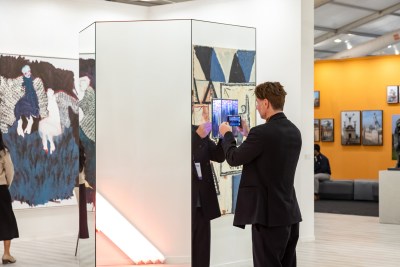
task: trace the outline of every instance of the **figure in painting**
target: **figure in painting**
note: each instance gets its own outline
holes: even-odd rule
[[[29,65],[25,65],[21,70],[23,75],[23,81],[22,86],[24,90],[24,94],[16,104],[14,110],[15,118],[17,119],[18,123],[17,133],[24,138],[24,134],[30,134],[33,122],[33,118],[39,117],[39,104],[38,99],[33,83],[31,72]],[[27,119],[28,123],[24,131],[21,123],[23,123],[22,118],[23,116]]]
[[[53,90],[50,87],[48,90],[47,88],[48,106],[49,116],[41,120],[40,120],[38,128],[39,134],[42,139],[43,149],[46,153],[46,155],[49,151],[51,155],[55,150],[55,146],[53,138],[61,134],[62,132],[60,120],[60,113],[59,108],[56,101],[56,97]],[[47,146],[49,142],[50,147]]]

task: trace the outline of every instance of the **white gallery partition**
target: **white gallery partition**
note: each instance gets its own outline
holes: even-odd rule
[[[96,24],[96,160],[97,190],[154,245],[164,254],[168,263],[190,262],[191,218],[190,207],[191,163],[190,165],[191,133],[191,26],[190,21],[179,20],[169,21],[101,22]],[[103,259],[97,254],[97,262],[117,264],[116,259]]]

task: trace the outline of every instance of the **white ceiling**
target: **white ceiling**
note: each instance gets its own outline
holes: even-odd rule
[[[351,47],[355,48],[360,45],[366,42],[371,41],[384,35],[400,29],[400,0],[315,0],[314,19],[314,55],[315,59],[323,59],[348,49]],[[397,41],[377,51],[371,51],[368,55],[381,55],[398,54],[400,50],[400,42]],[[343,42],[337,43],[333,41],[338,38]]]
[[[330,57],[339,52],[346,51],[352,47],[353,49],[362,44],[394,31],[400,30],[400,0],[314,0],[314,55],[315,59],[322,59]],[[168,4],[172,4],[194,0],[105,0],[116,2],[145,6],[154,6]],[[377,51],[372,51],[367,55],[382,55],[399,54],[400,50],[400,42],[396,42]],[[333,41],[337,39],[341,39],[340,44]]]

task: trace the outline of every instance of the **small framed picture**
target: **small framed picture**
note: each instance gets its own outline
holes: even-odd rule
[[[320,105],[320,91],[314,91],[314,107],[319,107]]]
[[[321,134],[320,132],[322,142],[333,142],[334,140],[334,120],[333,118],[330,118],[326,119],[320,119],[320,124]]]
[[[360,145],[361,143],[361,134],[360,136],[361,126],[360,124],[361,120],[360,115],[360,111],[342,111],[341,114],[341,144],[344,145]]]
[[[391,104],[395,103],[399,103],[399,86],[393,85],[389,86],[387,86],[387,103]]]
[[[314,142],[319,142],[320,140],[320,120],[318,119],[314,119]]]
[[[392,160],[397,160],[399,155],[398,150],[397,150],[400,145],[400,114],[394,114],[396,115],[392,115]]]
[[[370,146],[379,146],[383,145],[383,110],[363,110],[362,113],[362,144]]]

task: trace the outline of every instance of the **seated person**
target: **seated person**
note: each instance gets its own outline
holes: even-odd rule
[[[314,190],[315,198],[318,198],[319,190],[319,184],[321,181],[328,180],[330,179],[331,171],[329,162],[328,158],[324,155],[320,153],[320,147],[318,144],[314,144],[314,159],[315,157],[314,166]]]

